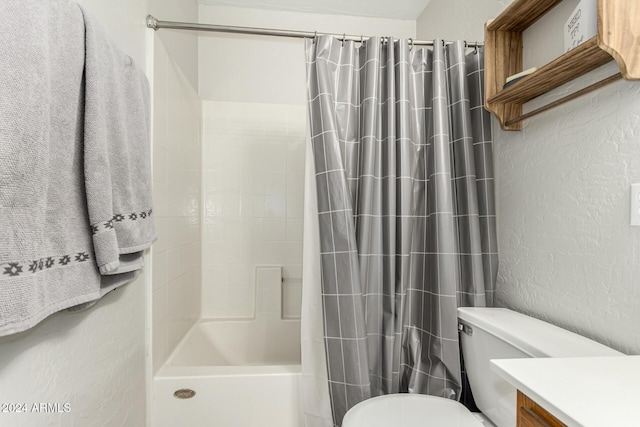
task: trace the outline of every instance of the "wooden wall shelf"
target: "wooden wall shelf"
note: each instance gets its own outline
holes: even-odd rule
[[[506,89],[502,89],[507,77],[522,71],[522,34],[525,30],[563,0],[515,0],[495,19],[488,22],[485,27],[485,108],[496,115],[503,130],[522,130],[522,120],[533,115],[533,112],[523,116],[522,109],[523,104],[588,72],[612,60],[616,60],[621,71],[622,77],[628,80],[640,80],[640,0],[598,0],[598,35],[554,60]],[[603,84],[597,83],[579,92],[583,94],[603,86]],[[577,96],[570,95],[552,105],[556,106]],[[549,108],[542,107],[534,113],[545,111]],[[615,80],[610,78],[603,81],[608,83]]]

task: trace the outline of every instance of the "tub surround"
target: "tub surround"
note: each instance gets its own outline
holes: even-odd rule
[[[241,372],[231,373],[232,367],[222,367],[228,372],[224,373],[205,367],[186,367],[177,372],[178,368],[169,369],[164,376],[161,372],[155,379],[154,397],[157,405],[157,417],[154,427],[172,427],[179,426],[202,427],[237,427],[244,426],[279,427],[298,427],[302,425],[301,412],[300,365],[292,366],[262,366],[238,367]],[[175,391],[184,388],[193,390],[197,393],[190,399],[179,399],[173,396]]]
[[[306,111],[304,106],[273,104],[214,102],[204,100],[202,104],[204,186],[203,191],[203,248],[202,317],[222,319],[253,319],[256,314],[277,312],[288,318],[300,317],[302,258],[302,226]]]
[[[638,425],[637,405],[640,400],[640,356],[620,356],[614,357],[507,359],[491,361],[491,370],[507,381],[569,427],[633,426]]]
[[[200,217],[201,181],[201,154],[200,125],[201,105],[197,93],[178,64],[170,55],[159,34],[153,34],[154,54],[154,94],[153,199],[159,237],[153,248],[152,263],[152,276],[153,288],[152,301],[153,371],[157,371],[187,332],[200,316],[201,266],[201,221]]]
[[[235,427],[240,426],[297,427],[302,425],[300,374],[300,320],[282,320],[279,313],[257,313],[255,320],[200,320],[186,335],[163,366],[157,372],[154,379],[154,400],[156,404],[154,427],[171,427],[179,425],[188,425],[192,427]],[[176,399],[174,391],[185,388],[195,390],[195,397],[188,399]]]
[[[300,322],[292,320],[280,320],[278,313],[258,315],[255,320],[213,320],[205,319],[198,322],[188,333],[170,357],[161,371],[167,367],[202,366],[258,366],[281,365],[300,365]]]

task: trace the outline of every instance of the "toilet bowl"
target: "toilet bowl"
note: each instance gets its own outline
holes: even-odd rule
[[[381,396],[369,399],[356,405],[348,411],[343,420],[342,427],[495,427],[514,427],[516,423],[516,389],[490,370],[490,360],[530,357],[577,357],[622,356],[623,354],[601,344],[537,319],[504,308],[459,308],[460,340],[469,382],[477,405],[487,421],[483,422],[460,403],[446,398],[404,393]]]
[[[352,408],[348,412],[343,420],[342,427],[388,427],[392,426],[451,427],[486,427],[470,411],[457,401],[439,397],[415,394],[393,394],[372,398],[362,402]]]

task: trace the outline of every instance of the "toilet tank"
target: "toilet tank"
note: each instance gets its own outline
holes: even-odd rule
[[[530,357],[576,357],[619,356],[623,354],[599,343],[545,322],[504,308],[458,308],[458,319],[461,326],[460,338],[466,371],[474,398],[479,409],[494,423],[499,427],[514,427],[516,423],[516,389],[490,370],[490,360]]]

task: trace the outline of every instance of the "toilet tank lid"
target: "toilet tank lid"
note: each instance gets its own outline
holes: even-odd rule
[[[608,356],[620,356],[624,354],[580,335],[571,332],[538,319],[504,308],[470,308],[458,308],[458,318],[464,323],[483,330],[517,348],[533,357],[585,357]]]

